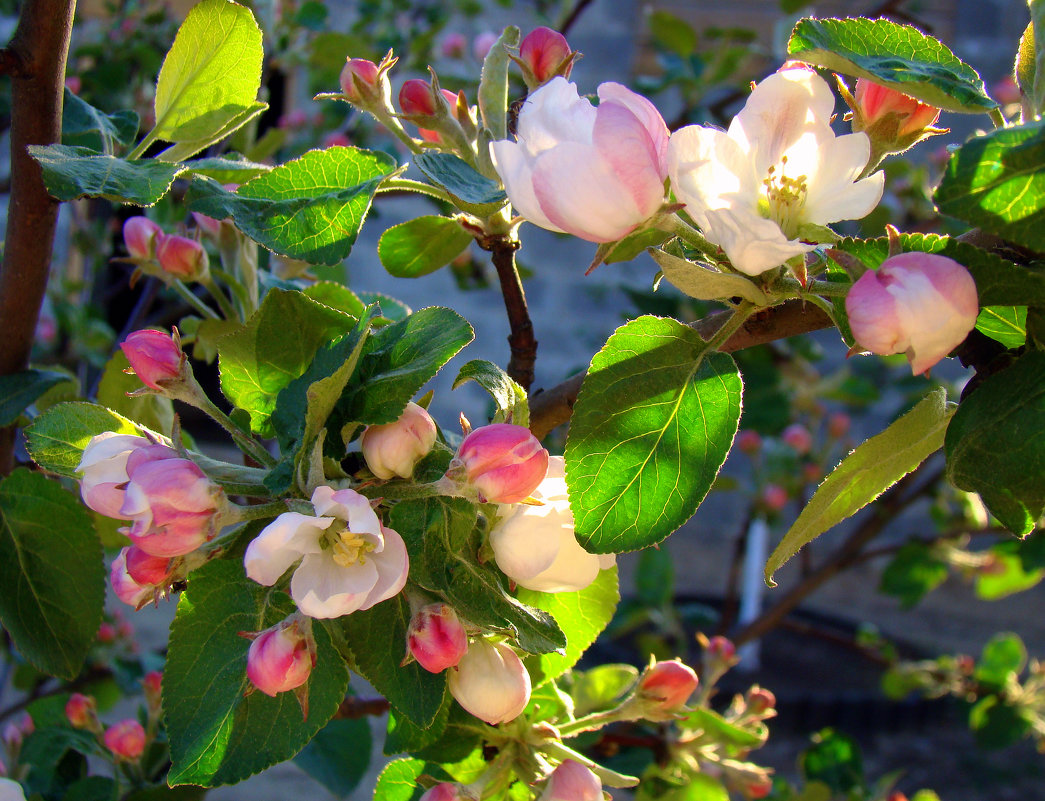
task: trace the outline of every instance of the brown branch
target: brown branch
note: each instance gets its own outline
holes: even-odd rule
[[[538,345],[529,313],[525,294],[515,261],[515,254],[519,247],[518,241],[506,235],[477,237],[478,245],[492,254],[492,261],[498,275],[507,313],[511,333],[508,338],[511,354],[507,369],[508,375],[528,391],[534,380],[534,368]]]
[[[565,17],[558,29],[563,36],[567,36],[570,30],[580,17],[586,8],[591,4],[592,0],[579,0],[576,4]]]
[[[42,180],[40,167],[28,154],[27,145],[48,145],[60,141],[64,78],[75,4],[75,0],[26,0],[22,7],[17,29],[1,63],[19,68],[12,71],[11,109],[11,191],[2,264],[0,268],[0,316],[4,331],[0,341],[0,376],[15,374],[28,366],[35,330],[46,287],[59,203],[48,195]],[[10,427],[0,431],[0,476],[13,470],[15,430]]]
[[[829,327],[833,324],[827,314],[816,306],[794,300],[758,313],[746,321],[742,327],[719,348],[723,352],[733,352],[780,339]],[[553,429],[569,420],[585,375],[580,373],[547,390],[539,390],[530,397],[530,429],[541,440]],[[727,311],[712,314],[690,325],[705,339],[711,337],[732,315]]]
[[[0,48],[0,75],[16,77],[22,77],[25,71],[23,61],[19,53],[11,47]]]
[[[335,719],[356,719],[371,716],[376,717],[387,713],[390,709],[390,703],[384,698],[365,699],[349,697],[340,704],[334,716]]]

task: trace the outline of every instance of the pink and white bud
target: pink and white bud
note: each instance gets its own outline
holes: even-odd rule
[[[535,491],[547,474],[550,454],[526,427],[508,424],[491,424],[474,430],[464,439],[451,465],[450,472],[458,468],[463,469],[468,483],[477,491],[481,502],[509,504],[522,501]]]
[[[434,117],[440,109],[440,102],[431,83],[420,79],[410,79],[403,83],[398,96],[399,107],[403,115],[410,117]]]
[[[454,609],[445,603],[437,603],[424,606],[411,619],[407,634],[407,643],[408,651],[425,670],[436,674],[458,664],[468,648],[466,631]]]
[[[322,141],[323,148],[340,147],[350,147],[352,143],[348,136],[344,132],[336,131],[325,135]]]
[[[71,93],[78,95],[82,88],[82,79],[78,76],[70,76],[65,79],[65,87],[68,88]]]
[[[473,55],[477,61],[482,62],[499,39],[499,35],[492,31],[484,31],[477,35],[473,41],[472,48]]]
[[[128,218],[123,224],[123,234],[125,246],[131,258],[144,261],[151,260],[155,257],[157,245],[166,237],[159,225],[146,217],[138,215]]]
[[[141,584],[131,577],[127,568],[126,559],[129,548],[125,546],[113,561],[110,570],[110,583],[115,594],[122,602],[136,609],[141,607],[156,596],[156,587],[149,584]]]
[[[474,796],[466,793],[461,785],[449,782],[442,782],[427,790],[418,801],[474,801]]]
[[[348,59],[340,75],[340,86],[344,95],[351,103],[365,109],[378,109],[391,111],[391,86],[387,76],[388,71],[395,62],[394,58],[387,57],[379,65],[365,59]]]
[[[678,660],[672,660],[657,663],[646,669],[640,679],[637,690],[638,697],[646,702],[658,712],[675,712],[683,707],[698,685],[698,677],[692,669]]]
[[[519,46],[519,63],[523,70],[526,83],[531,90],[535,89],[557,76],[569,77],[576,55],[571,49],[565,37],[557,31],[543,26],[536,28],[524,37]]]
[[[162,392],[166,383],[183,379],[183,371],[186,358],[180,346],[171,335],[155,329],[143,329],[131,333],[120,345],[137,377],[148,387]]]
[[[537,801],[603,801],[602,780],[586,766],[572,759],[566,759],[549,776],[543,792]]]
[[[165,274],[173,278],[185,281],[194,281],[202,279],[207,275],[209,267],[209,259],[206,251],[200,242],[191,238],[175,235],[167,235],[157,245],[156,258]]]
[[[163,586],[169,581],[171,573],[171,560],[166,557],[160,557],[149,554],[136,546],[129,546],[124,553],[127,572],[134,581],[141,585]]]
[[[298,617],[286,620],[262,632],[253,640],[248,651],[246,673],[255,688],[272,697],[299,687],[307,681],[316,660],[316,647],[311,634],[311,627],[307,619]]]
[[[742,452],[750,456],[758,454],[762,447],[762,438],[755,430],[746,429],[739,432],[736,439],[737,448]]]
[[[860,347],[878,355],[906,353],[914,375],[924,373],[962,342],[975,325],[979,307],[976,285],[968,270],[956,261],[940,255],[910,252],[890,257],[876,270],[869,270],[858,279],[849,291],[845,303],[853,336]]]
[[[513,649],[503,643],[493,643],[483,638],[472,642],[458,665],[448,673],[448,686],[452,695],[464,709],[474,716],[492,725],[497,725],[515,719],[525,708],[530,699],[531,682],[525,667]]]
[[[97,705],[94,698],[80,693],[73,693],[65,705],[65,715],[70,724],[76,729],[88,729],[93,728],[96,722]]]
[[[717,635],[710,638],[705,649],[705,656],[716,661],[731,662],[735,660],[736,656],[736,647],[734,643],[724,636]]]
[[[105,731],[103,740],[106,746],[118,760],[133,761],[138,759],[144,750],[146,737],[144,729],[138,721],[131,719],[127,719],[112,726]]]
[[[143,437],[106,432],[92,438],[84,450],[76,471],[82,473],[81,492],[84,503],[93,510],[105,516],[120,519],[120,512],[125,496],[125,485],[128,480],[127,465],[131,453],[146,447],[151,458],[159,459],[176,457],[177,453],[173,449],[155,445]]]
[[[117,628],[112,624],[108,622],[102,622],[99,627],[96,637],[98,642],[102,644],[112,644],[117,638]]]
[[[447,58],[459,59],[463,57],[467,48],[467,39],[464,34],[457,32],[449,32],[440,40],[440,51],[442,55]]]
[[[854,126],[854,130],[867,130],[879,127],[889,115],[895,115],[889,122],[890,130],[895,132],[895,139],[903,140],[922,133],[939,119],[940,109],[923,103],[901,92],[866,79],[861,78],[856,81],[855,98],[859,113],[857,122],[861,127]]]
[[[411,402],[406,407],[402,415],[394,423],[368,426],[361,437],[361,449],[368,467],[374,475],[381,479],[390,479],[396,476],[410,478],[417,463],[429,453],[436,440],[437,431],[436,424],[425,409]]]
[[[785,428],[780,438],[799,455],[805,455],[811,450],[813,443],[812,435],[806,427],[800,424],[796,423]]]

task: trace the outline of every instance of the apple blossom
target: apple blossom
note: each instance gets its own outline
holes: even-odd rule
[[[165,274],[172,278],[187,281],[196,281],[205,278],[209,269],[209,259],[206,251],[198,241],[180,235],[166,235],[158,244],[156,250],[156,258]]]
[[[814,248],[803,240],[803,228],[864,217],[879,203],[884,187],[884,173],[857,180],[867,164],[871,152],[869,138],[861,132],[837,137],[829,126],[835,100],[826,82],[807,67],[785,67],[758,84],[726,132],[709,127],[687,126],[671,135],[667,158],[673,191],[709,241],[721,247],[736,270],[756,276]]]
[[[457,665],[467,650],[467,634],[454,609],[445,603],[436,603],[424,606],[413,615],[408,628],[407,637],[407,645],[410,655],[427,671],[436,673]]]
[[[494,726],[515,719],[527,705],[531,690],[531,682],[525,667],[514,650],[504,643],[494,643],[484,639],[479,639],[472,642],[457,666],[449,671],[448,680],[449,691],[462,707],[472,715]]]
[[[620,240],[656,213],[663,204],[668,131],[662,117],[649,100],[616,83],[603,83],[598,87],[599,107],[578,95],[577,86],[558,75],[528,96],[519,115],[517,141],[503,140],[491,144],[495,166],[513,206],[525,219],[547,230],[569,233],[594,243]]]
[[[260,584],[271,586],[293,565],[300,560],[291,580],[291,595],[302,613],[314,618],[333,618],[369,608],[397,594],[405,584],[409,566],[405,543],[397,532],[383,526],[366,498],[350,489],[335,490],[327,485],[315,488],[311,500],[317,516],[291,512],[283,513],[262,530],[247,548],[244,561],[247,575]]]
[[[148,387],[161,391],[165,388],[160,384],[182,379],[183,366],[186,358],[180,346],[171,335],[155,329],[143,329],[134,332],[127,336],[120,346],[137,377]]]
[[[532,495],[541,505],[518,504],[513,507],[501,507],[501,518],[491,531],[490,542],[498,567],[517,584],[528,589],[545,592],[564,592],[581,590],[593,582],[601,569],[609,568],[616,562],[613,554],[593,554],[584,550],[576,540],[573,516],[569,505],[563,457],[549,457],[546,476]]]
[[[449,782],[442,782],[429,789],[420,797],[419,801],[466,801],[474,797],[464,792],[462,786],[458,784]]]
[[[657,712],[674,712],[683,707],[698,685],[698,677],[692,669],[677,659],[656,663],[647,668],[640,679],[637,690],[638,697],[647,703]]]
[[[142,448],[150,447],[150,455],[154,458],[173,458],[178,455],[173,449],[167,448],[162,452],[152,447],[155,443],[141,436],[119,434],[115,432],[104,432],[93,437],[84,449],[76,471],[83,474],[80,482],[82,499],[89,508],[109,518],[120,518],[120,510],[124,501],[128,459],[131,453]]]
[[[159,593],[166,589],[166,580],[162,584],[136,580],[129,571],[127,561],[128,553],[132,551],[145,554],[133,545],[122,549],[112,563],[110,569],[110,583],[116,596],[124,603],[138,609],[157,597]]]
[[[761,715],[774,709],[776,705],[776,698],[773,692],[754,684],[749,690],[747,694],[747,701],[748,711],[752,714]]]
[[[164,586],[169,579],[171,572],[171,558],[152,555],[135,546],[129,546],[123,550],[128,575],[137,583],[143,585]]]
[[[345,97],[353,104],[373,112],[391,112],[391,87],[388,77],[388,72],[397,60],[390,53],[378,64],[365,59],[349,58],[340,75],[340,86]]]
[[[603,801],[602,780],[590,769],[576,760],[566,759],[549,776],[543,793],[539,796],[538,801]]]
[[[846,297],[845,304],[853,336],[860,347],[880,355],[906,353],[914,375],[926,372],[964,340],[975,324],[979,309],[976,285],[968,270],[956,261],[940,255],[913,252],[898,254],[885,260],[877,270],[869,270],[854,283]]]
[[[144,750],[146,737],[144,729],[139,722],[130,718],[117,723],[107,729],[103,738],[106,746],[119,760],[133,761],[138,759]]]
[[[450,465],[447,477],[463,474],[466,482],[477,492],[480,502],[501,503],[516,503],[525,499],[536,489],[547,473],[549,454],[526,427],[503,423],[492,424],[475,429],[465,437]]]
[[[436,115],[439,107],[439,100],[432,85],[428,82],[421,79],[409,79],[402,85],[398,97],[400,108],[404,116],[429,117]]]
[[[125,246],[132,259],[146,261],[154,258],[157,244],[165,238],[165,234],[158,224],[144,216],[139,215],[128,218],[123,225],[123,235]]]
[[[295,617],[286,620],[258,634],[253,640],[248,651],[246,672],[249,679],[258,690],[273,697],[280,693],[298,688],[306,682],[316,661],[316,648],[311,632],[311,625],[307,618]]]
[[[392,423],[368,426],[361,437],[360,443],[362,452],[368,467],[374,475],[381,479],[389,479],[395,476],[410,478],[417,463],[428,454],[435,442],[437,431],[436,424],[424,408],[411,402],[407,405],[399,419]]]

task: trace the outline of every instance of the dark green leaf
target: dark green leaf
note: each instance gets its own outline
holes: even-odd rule
[[[985,748],[1003,748],[1018,742],[1031,727],[1024,711],[1007,703],[997,695],[989,695],[977,702],[969,712],[969,728],[975,733],[977,744]]]
[[[205,176],[213,179],[222,184],[237,183],[244,183],[272,169],[270,165],[253,162],[238,154],[228,153],[220,157],[209,157],[183,162],[187,174]]]
[[[1023,306],[986,306],[981,309],[976,322],[976,329],[999,342],[1008,348],[1018,348],[1025,344],[1027,335],[1026,326],[1027,308]]]
[[[215,560],[194,571],[178,605],[178,614],[170,629],[169,651],[163,680],[163,704],[173,763],[167,780],[172,784],[196,784],[207,787],[239,781],[263,769],[292,757],[328,722],[343,699],[348,685],[348,671],[321,624],[313,625],[318,658],[308,682],[309,714],[305,721],[294,694],[288,691],[272,698],[260,692],[244,695],[250,684],[245,672],[249,642],[238,633],[260,631],[279,622],[295,610],[288,596],[248,580],[239,561]]]
[[[945,390],[941,388],[929,394],[912,409],[879,434],[865,441],[847,456],[820,485],[795,522],[768,559],[765,570],[766,583],[774,587],[773,574],[803,547],[821,534],[867,505],[904,476],[912,471],[943,445],[945,430],[954,413],[954,404],[947,403]]]
[[[659,542],[684,523],[692,515],[709,490],[730,448],[740,418],[742,382],[733,359],[724,353],[707,353],[699,334],[675,320],[643,316],[618,329],[592,361],[577,401],[566,447],[567,479],[578,541],[589,551],[600,553],[634,550]]]
[[[806,18],[797,23],[788,44],[788,54],[792,57],[845,75],[872,80],[944,110],[969,113],[988,112],[998,106],[985,92],[982,80],[975,70],[960,60],[942,43],[911,26],[898,24],[885,19],[872,20],[864,18],[834,19],[818,19]]]
[[[948,565],[936,558],[925,544],[916,542],[907,542],[897,553],[883,571],[880,583],[880,590],[899,599],[904,608],[910,608],[916,605],[925,594],[939,586],[948,576]]]
[[[184,165],[151,159],[129,161],[102,154],[86,148],[61,145],[40,146],[30,145],[27,149],[32,157],[40,164],[48,193],[58,200],[68,201],[83,197],[102,197],[113,202],[145,206],[153,205],[168,192],[173,181],[184,169]]]
[[[988,509],[1009,530],[1021,536],[1028,534],[1045,511],[1045,364],[1045,352],[1030,350],[1005,369],[990,376],[963,400],[946,433],[947,477],[957,488],[979,493]]]
[[[681,58],[686,58],[694,52],[698,43],[697,35],[693,28],[684,20],[677,16],[666,11],[654,11],[647,18],[651,34],[659,47],[673,52]]]
[[[98,387],[98,403],[133,421],[153,430],[167,435],[171,433],[174,417],[173,401],[158,394],[151,394],[128,398],[127,393],[142,389],[144,385],[136,375],[123,372],[129,367],[129,363],[122,350],[116,350],[107,364]]]
[[[295,764],[340,799],[348,796],[361,782],[370,764],[371,748],[371,735],[368,720],[364,719],[333,719],[318,733],[293,760]]]
[[[422,216],[386,229],[379,240],[378,253],[382,264],[391,275],[402,278],[416,278],[430,273],[448,264],[467,247],[473,238],[455,219],[439,216]]]
[[[852,738],[830,729],[826,729],[813,736],[813,744],[799,756],[799,766],[806,781],[819,781],[829,786],[835,794],[844,794],[864,785],[864,773],[862,759],[858,745]]]
[[[1040,170],[1045,158],[1045,120],[1025,125],[1000,129],[972,139],[951,156],[944,176],[934,196],[940,212],[1037,251],[1045,250],[1045,171]]]
[[[23,411],[50,389],[69,380],[68,374],[38,369],[29,369],[0,377],[0,427],[9,426],[17,420]]]
[[[431,726],[427,728],[422,728],[414,724],[407,718],[393,711],[389,713],[387,732],[383,753],[390,756],[399,753],[414,753],[436,742],[444,737],[448,722],[450,710],[454,706],[452,696],[446,694],[443,704]]]
[[[59,403],[39,416],[26,430],[27,448],[31,457],[42,467],[49,471],[68,477],[77,477],[76,468],[82,457],[83,450],[94,436],[111,430],[120,434],[142,435],[142,428],[116,413],[99,405],[85,402]]]
[[[489,214],[496,210],[506,202],[507,197],[501,186],[497,182],[485,177],[457,156],[447,153],[429,152],[416,155],[413,160],[417,167],[434,183],[442,186],[452,195],[460,201],[460,205],[467,210],[479,214]]]
[[[127,144],[132,142],[138,131],[139,119],[136,112],[128,110],[118,111],[109,115],[94,107],[66,88],[64,94],[62,126],[62,144],[87,148],[111,154],[114,148],[114,143]]]
[[[100,543],[95,535],[91,518],[77,498],[54,481],[40,474],[19,468],[0,483],[0,601],[0,620],[22,655],[38,669],[70,681],[78,675],[101,622],[105,588],[105,574]]]
[[[508,422],[525,427],[529,425],[528,397],[526,391],[502,370],[499,366],[484,360],[472,360],[461,368],[451,388],[456,389],[469,381],[474,381],[489,393],[494,400],[497,410],[492,422]]]

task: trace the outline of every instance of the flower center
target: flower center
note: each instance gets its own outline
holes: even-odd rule
[[[793,178],[786,175],[787,159],[786,155],[781,158],[778,171],[776,165],[768,167],[768,177],[762,181],[766,193],[759,198],[759,211],[762,216],[777,222],[786,238],[793,239],[797,237],[802,221],[802,215],[808,191],[807,176],[803,175]]]
[[[356,564],[365,564],[366,554],[374,549],[374,545],[366,540],[365,536],[351,532],[346,526],[338,530],[328,533],[327,542],[331,550],[331,557],[336,564],[342,567],[350,567]]]

